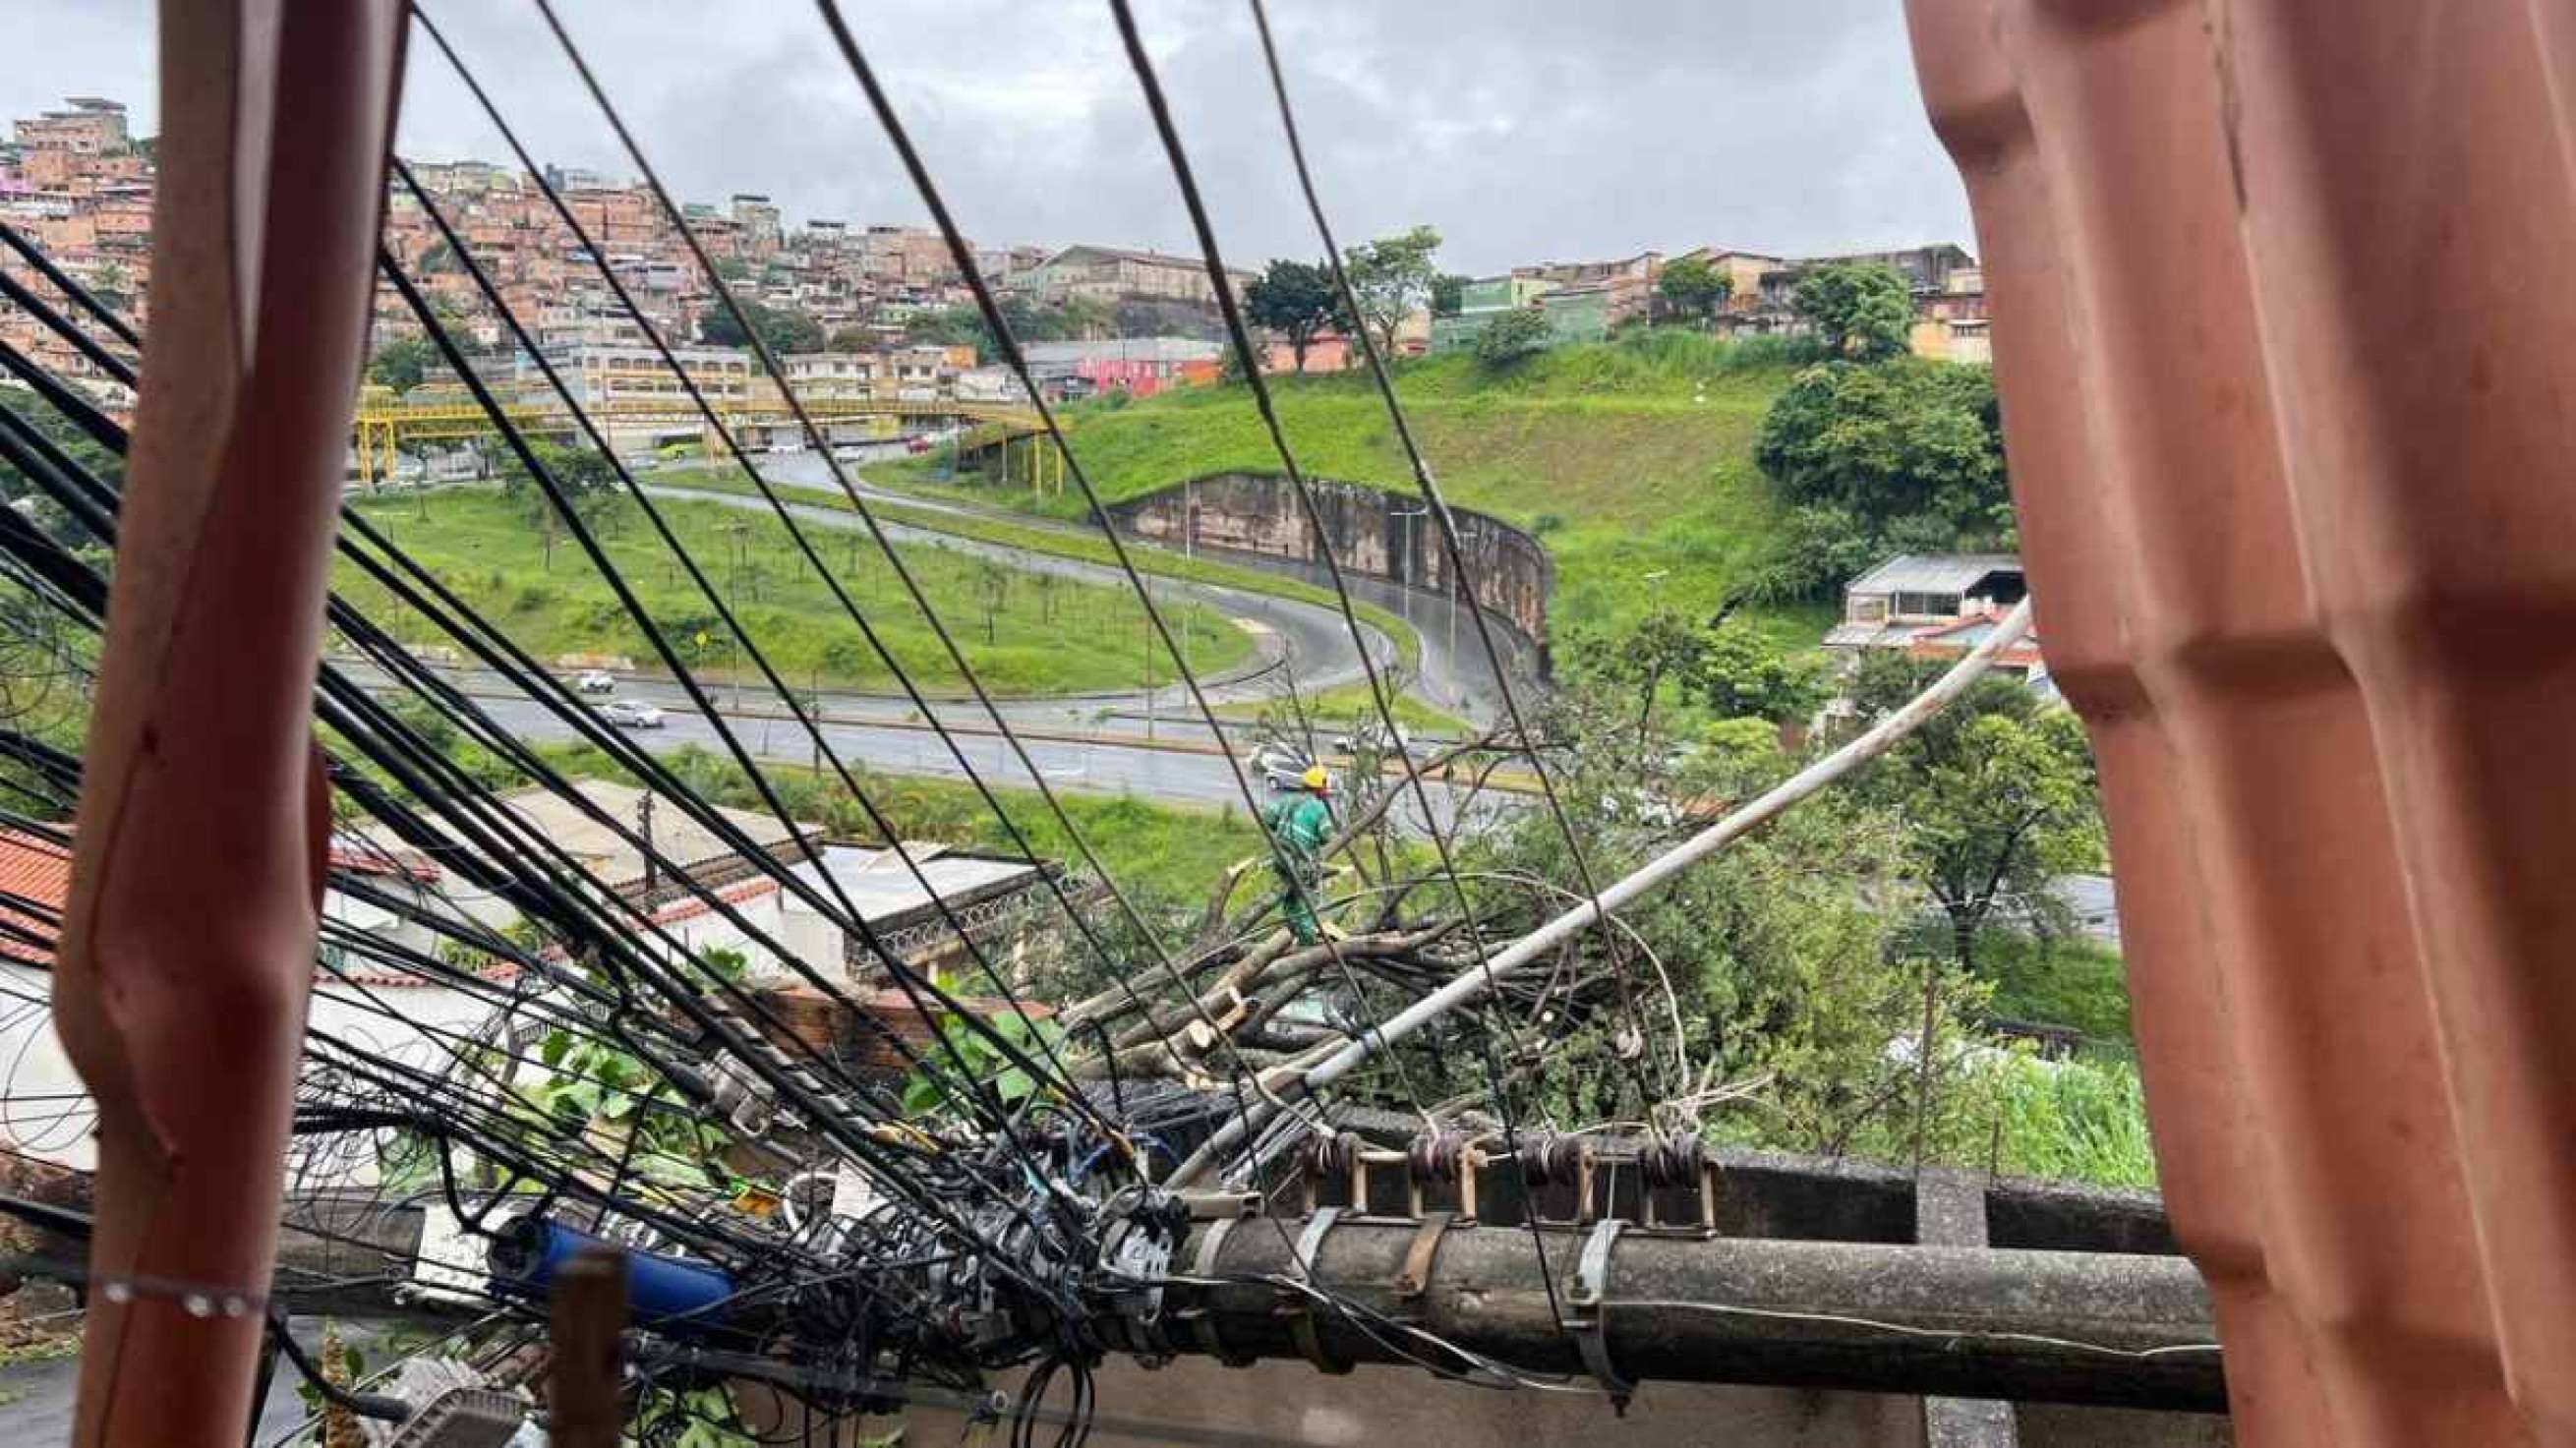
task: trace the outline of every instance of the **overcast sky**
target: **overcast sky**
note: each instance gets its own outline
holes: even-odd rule
[[[1463,271],[1708,244],[1796,253],[1970,239],[1962,190],[1921,113],[1896,0],[1270,0],[1295,102],[1336,228],[1346,242],[1429,221],[1445,236],[1444,266]],[[844,7],[968,231],[980,242],[1097,242],[1189,250],[1187,225],[1104,5],[1081,0],[844,0]],[[561,0],[567,21],[665,174],[688,200],[764,191],[801,219],[916,222],[923,216],[810,5],[801,0]],[[1313,254],[1244,0],[1138,0],[1140,18],[1233,263]],[[127,100],[143,132],[155,130],[151,6],[143,0],[0,0],[0,100],[13,117],[86,93]],[[426,3],[544,159],[631,174],[526,0],[430,0]],[[414,47],[401,144],[416,159],[503,158],[503,149],[433,50]]]

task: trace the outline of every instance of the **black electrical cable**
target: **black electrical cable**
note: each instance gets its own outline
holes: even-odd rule
[[[584,409],[441,211],[399,158],[391,162],[404,184],[521,347],[529,355],[598,453],[605,458],[666,546],[778,696],[882,836],[990,984],[1016,1014],[1027,1014],[1015,991],[963,924],[902,841],[898,830],[844,763],[748,630],[725,601]],[[1070,1081],[1072,1075],[1041,1034],[1030,1034],[1055,1081]],[[858,927],[879,955],[891,955],[862,922]],[[879,648],[891,665],[891,653]]]
[[[1225,324],[1266,431],[1315,534],[1336,594],[1356,638],[1359,623],[1323,519],[1282,428],[1258,353],[1253,349],[1240,307],[1226,281],[1215,232],[1156,73],[1136,25],[1129,0],[1110,0],[1110,7],[1194,228]],[[1447,835],[1439,829],[1410,750],[1399,749],[1406,773],[1429,825],[1438,858],[1468,930],[1479,963],[1490,956],[1476,922],[1476,910],[1458,871]],[[1488,1089],[1496,1103],[1508,1139],[1517,1139],[1518,1130],[1508,1087],[1499,1063],[1488,1053],[1484,1060]],[[1401,737],[1374,667],[1368,669],[1371,697],[1391,740]],[[1549,1290],[1551,1310],[1562,1322],[1544,1242],[1533,1221],[1531,1234]],[[1359,318],[1354,299],[1351,316]]]
[[[1527,724],[1482,605],[1475,599],[1463,543],[1454,517],[1413,434],[1383,356],[1366,326],[1356,327],[1366,362],[1425,504],[1431,510],[1458,597],[1450,602],[1453,610],[1463,601],[1496,683],[1516,740],[1525,750],[1560,835],[1566,840],[1587,896],[1602,921],[1609,916],[1599,909],[1599,890],[1586,853]],[[1248,0],[1302,198],[1319,236],[1346,315],[1356,319],[1364,315],[1312,175],[1264,0]],[[1617,968],[1618,947],[1614,938],[1610,948],[1624,1010],[1645,1041],[1625,972]]]
[[[1106,539],[1227,764],[1249,816],[1258,819],[1261,811],[1241,762],[1227,744],[1224,729],[1160,612],[1152,604],[1150,593],[1083,467],[1069,446],[1063,428],[1031,372],[1022,349],[932,176],[833,0],[817,0],[825,23],[940,233],[1008,367],[1026,394]],[[1327,938],[1328,952],[1339,962],[1340,949]],[[1400,1077],[1405,1073],[1400,1059],[1393,1062]],[[1270,845],[1275,857],[1282,848],[1274,839]],[[855,504],[859,495],[843,481]],[[1420,1099],[1407,1080],[1407,1093]],[[1346,961],[1338,969],[1349,975]]]

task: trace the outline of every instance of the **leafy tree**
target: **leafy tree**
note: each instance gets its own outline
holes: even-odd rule
[[[749,298],[739,298],[741,308],[760,338],[775,354],[820,351],[825,341],[821,326],[809,315],[794,308],[776,308]],[[750,339],[730,310],[720,303],[708,307],[698,318],[698,335],[709,346],[749,347]]]
[[[2014,681],[1989,678],[1909,736],[1873,766],[1857,788],[1905,823],[1904,848],[1915,874],[1946,919],[1950,950],[1962,970],[1974,970],[1978,935],[2005,905],[2018,903],[2030,917],[2048,922],[2058,912],[2048,885],[2057,875],[2098,864],[2103,850],[2095,766],[2082,726],[2068,708],[2046,703]],[[1883,718],[1937,676],[1947,664],[1888,650],[1865,655],[1852,694],[1864,717]]]
[[[1829,355],[1867,361],[1900,355],[1908,350],[1913,313],[1912,290],[1904,274],[1886,265],[1844,265],[1819,267],[1798,283],[1793,296],[1794,309],[1814,326]]]
[[[1463,287],[1472,279],[1461,274],[1441,273],[1434,278],[1431,289],[1430,306],[1434,316],[1456,316],[1462,308]]]
[[[1344,268],[1359,305],[1358,325],[1366,326],[1385,354],[1393,354],[1396,332],[1417,303],[1429,297],[1437,275],[1432,259],[1440,244],[1439,233],[1428,225],[1418,225],[1405,233],[1351,247],[1345,253]]]
[[[881,344],[881,338],[873,329],[858,325],[847,325],[833,331],[826,340],[825,349],[832,352],[849,353],[866,353],[875,351]]]
[[[970,345],[976,347],[979,359],[997,352],[979,311],[971,306],[955,306],[914,313],[903,321],[903,339],[907,344]]]
[[[1277,333],[1288,343],[1298,373],[1304,372],[1307,351],[1316,337],[1330,327],[1338,311],[1336,291],[1326,266],[1281,259],[1271,261],[1264,274],[1245,288],[1243,299],[1247,316],[1255,324]]]
[[[1704,633],[1677,613],[1661,608],[1651,611],[1610,648],[1587,650],[1586,656],[1607,659],[1609,676],[1638,690],[1637,726],[1642,733],[1653,718],[1662,686],[1669,680],[1687,680],[1695,673],[1705,641]]]
[[[377,350],[369,371],[370,379],[399,393],[420,385],[437,353],[425,337],[407,337],[389,343]]]
[[[131,275],[121,263],[111,259],[102,262],[95,270],[91,278],[91,288],[101,302],[113,310],[123,310],[131,307],[133,299]]]
[[[1552,343],[1553,329],[1544,312],[1535,307],[1505,309],[1476,334],[1471,351],[1478,362],[1490,368],[1506,367],[1544,350]]]
[[[1791,653],[1748,623],[1728,621],[1701,630],[1698,649],[1688,676],[1692,692],[1721,718],[1756,718],[1779,724],[1807,719],[1823,704],[1827,693],[1821,659],[1812,652]]]
[[[1756,446],[1756,462],[1781,485],[1793,503],[1838,507],[1872,528],[1908,515],[1934,514],[1966,533],[1994,534],[2010,527],[2009,501],[1992,375],[1978,366],[1910,360],[1873,367],[1828,363],[1802,371],[1767,412]]]
[[[1673,312],[1684,317],[1705,322],[1731,294],[1732,281],[1699,257],[1685,257],[1665,265],[1658,279],[1658,291]]]
[[[566,448],[535,441],[530,446],[575,515],[587,525],[601,517],[616,501],[618,481],[615,467],[606,456],[588,449]],[[513,456],[502,471],[503,494],[519,503],[540,530],[545,550],[545,566],[550,570],[552,553],[563,520],[553,503],[528,469]]]

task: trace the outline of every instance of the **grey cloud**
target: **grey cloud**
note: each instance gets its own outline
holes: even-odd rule
[[[1337,229],[1349,241],[1427,220],[1447,237],[1446,262],[1459,270],[1710,243],[1797,251],[1968,238],[1964,196],[1922,117],[1897,7],[1882,0],[1763,6],[1695,1],[1276,0],[1272,8],[1306,140]],[[843,0],[962,220],[979,240],[1187,245],[1187,227],[1104,6],[1065,0]],[[811,8],[794,0],[563,0],[564,15],[671,182],[692,200],[766,191],[800,217],[909,221],[923,216]],[[1246,7],[1234,0],[1140,0],[1140,18],[1233,261],[1316,252],[1299,204]],[[529,6],[514,0],[432,0],[431,8],[543,157],[620,173],[628,170]],[[130,0],[0,0],[12,33],[43,36],[0,73],[0,99],[19,115],[70,92],[118,93],[150,116],[150,8]],[[419,156],[500,155],[502,149],[427,45],[415,46],[402,145]]]

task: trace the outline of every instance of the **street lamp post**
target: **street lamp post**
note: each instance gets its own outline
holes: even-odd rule
[[[1410,597],[1417,571],[1415,567],[1414,526],[1416,520],[1428,515],[1429,508],[1425,506],[1409,510],[1397,509],[1391,511],[1391,515],[1404,521],[1402,569],[1396,570],[1395,580],[1401,589],[1400,600],[1406,622],[1411,625]]]

